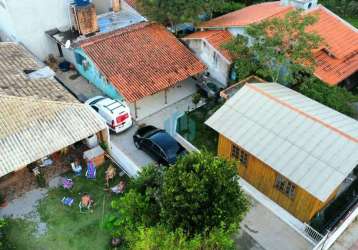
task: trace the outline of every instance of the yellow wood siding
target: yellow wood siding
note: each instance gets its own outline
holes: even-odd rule
[[[296,185],[295,196],[291,199],[274,187],[275,181],[278,173],[269,166],[248,153],[248,162],[247,167],[241,166],[238,163],[238,172],[240,176],[271,199],[284,208],[300,220],[304,222],[310,221],[314,215],[324,207],[329,201],[335,197],[336,192],[334,192],[328,200],[324,203],[319,200],[300,187]],[[228,159],[232,158],[231,157],[232,142],[220,134],[219,138],[218,149],[218,155],[222,156]]]

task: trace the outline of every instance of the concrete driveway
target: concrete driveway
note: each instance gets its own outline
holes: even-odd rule
[[[313,248],[313,245],[283,221],[264,206],[252,198],[251,200],[252,206],[249,212],[242,222],[240,232],[236,237],[235,241],[238,249],[243,250],[281,250],[285,249],[294,250],[308,250]]]
[[[137,125],[133,125],[131,128],[119,134],[115,134],[111,133],[110,137],[112,149],[112,155],[118,163],[120,163],[122,167],[126,170],[129,175],[135,175],[137,171],[139,171],[145,166],[152,163],[155,163],[147,154],[140,150],[136,148],[133,142],[133,136],[137,129],[138,129]]]

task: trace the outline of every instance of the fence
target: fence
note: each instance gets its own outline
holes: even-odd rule
[[[315,244],[319,243],[324,237],[323,235],[318,232],[310,226],[308,224],[304,223],[304,234],[310,238]]]

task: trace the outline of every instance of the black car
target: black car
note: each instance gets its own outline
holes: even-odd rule
[[[179,156],[180,156],[188,152],[178,143],[178,142],[165,131],[157,128],[153,126],[144,126],[146,127],[139,128],[133,137],[134,143],[137,148],[144,151],[160,164],[167,165],[174,164]]]

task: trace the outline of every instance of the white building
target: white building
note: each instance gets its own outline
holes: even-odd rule
[[[357,85],[358,73],[358,64],[356,63],[358,59],[358,30],[323,6],[317,4],[317,0],[282,0],[280,1],[268,2],[252,5],[247,7],[210,20],[199,25],[199,32],[190,35],[186,38],[194,38],[208,41],[207,37],[202,36],[203,32],[216,32],[223,31],[231,33],[233,36],[242,35],[246,36],[246,28],[250,25],[255,24],[270,18],[281,18],[291,11],[297,9],[302,9],[304,14],[312,14],[318,16],[318,21],[310,27],[310,31],[314,31],[324,39],[326,45],[314,52],[317,63],[315,71],[315,76],[330,86],[343,85],[350,89]],[[212,62],[214,58],[210,60],[206,59],[215,55],[210,51],[205,51],[199,46],[193,46],[189,44],[196,54],[206,53],[200,56],[207,65],[210,73],[214,72]],[[217,42],[217,38],[209,42],[213,48]]]
[[[75,26],[75,22],[70,5],[75,1],[73,0],[0,0],[0,40],[5,41],[12,41],[21,43],[36,56],[43,61],[51,54],[58,56],[63,53],[66,59],[71,60],[72,51],[66,51],[63,45],[59,44],[63,51],[61,53],[55,41],[54,43],[46,32],[57,29],[59,32],[68,31]],[[122,27],[145,19],[133,8],[123,0],[117,0],[121,2],[121,10],[117,15],[121,14],[120,20],[116,19],[117,23],[122,23]],[[96,8],[97,18],[106,13],[111,12],[112,4],[115,0],[91,0]],[[76,39],[78,35],[71,34],[69,40]],[[124,19],[129,21],[123,22]]]
[[[223,30],[209,30],[207,31],[197,32],[187,36],[182,39],[195,54],[204,62],[208,69],[207,70],[211,77],[218,81],[226,87],[229,79],[229,74],[232,62],[232,59],[229,52],[225,49],[223,47],[224,44],[230,41],[233,37],[230,32]]]

